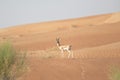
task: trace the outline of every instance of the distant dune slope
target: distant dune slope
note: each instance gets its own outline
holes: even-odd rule
[[[72,19],[67,20],[55,21],[47,22],[37,23],[22,25],[11,27],[3,29],[0,30],[1,35],[2,34],[11,35],[19,34],[17,35],[21,34],[25,34],[23,35],[27,34],[30,35],[28,34],[41,33],[53,31],[57,29],[65,28],[68,27],[66,28],[73,26],[78,26],[93,25],[97,25],[101,23],[102,25],[104,21],[108,19],[111,15],[112,14],[106,14],[104,15],[92,16],[84,18]]]
[[[111,17],[106,20],[105,23],[115,23],[120,22],[120,11],[119,13],[115,13],[111,15]]]

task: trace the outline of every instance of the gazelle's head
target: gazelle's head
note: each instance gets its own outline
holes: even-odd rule
[[[56,42],[59,43],[59,38],[56,38]]]
[[[60,42],[58,41],[61,39],[57,38],[56,39],[57,45],[60,46]]]

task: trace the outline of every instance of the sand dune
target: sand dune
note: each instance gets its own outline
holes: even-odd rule
[[[120,54],[120,42],[115,42],[117,43],[113,43],[100,46],[88,48],[85,48],[77,51],[76,49],[76,57],[79,58],[119,58],[120,56],[119,52]]]
[[[54,80],[62,80],[60,79],[65,80],[109,80],[110,76],[109,78],[109,70],[110,66],[117,65],[118,65],[119,62],[120,64],[120,62],[119,58],[112,59],[108,58],[110,59],[103,59],[105,58],[99,59],[70,59],[45,59],[33,58],[28,59],[30,60],[30,71],[29,69],[28,73],[24,74],[22,78],[19,80],[49,80],[47,79]]]
[[[7,35],[22,34],[26,35],[24,34],[30,34],[39,33],[50,32],[56,30],[62,29],[67,27],[68,28],[72,26],[85,26],[89,25],[87,26],[92,25],[98,25],[98,23],[102,23],[112,15],[110,14],[105,14],[107,15],[94,16],[90,17],[92,16],[84,18],[73,19],[67,20],[55,21],[39,23],[29,24],[16,26],[8,28],[7,28],[0,30],[0,33],[3,34],[5,33]]]
[[[2,42],[6,40],[11,40],[9,41],[13,42],[15,48],[22,51],[28,51],[27,55],[28,61],[30,67],[30,71],[25,74],[21,79],[24,80],[76,80],[109,80],[107,74],[108,76],[108,67],[115,64],[115,65],[119,65],[120,61],[120,36],[120,14],[119,12],[117,13],[108,14],[102,15],[92,16],[84,18],[72,19],[67,20],[55,21],[39,23],[29,24],[16,26],[2,29],[0,29],[0,42]],[[74,59],[67,59],[67,52],[65,52],[65,58],[61,57],[61,54],[59,49],[57,48],[55,39],[57,38],[55,37],[60,37],[60,40],[62,45],[66,45],[68,44],[72,45],[72,49],[74,54]]]
[[[105,21],[105,23],[113,23],[120,22],[120,13],[116,13],[112,14],[110,18]]]

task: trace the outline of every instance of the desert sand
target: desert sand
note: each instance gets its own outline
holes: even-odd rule
[[[109,75],[110,71],[109,70],[110,66],[114,66],[115,65],[119,67],[120,67],[120,12],[108,14],[92,16],[82,18],[65,20],[37,23],[22,25],[6,28],[0,29],[0,42],[7,40],[11,41],[16,49],[18,50],[27,52],[27,64],[29,68],[29,72],[28,70],[20,79],[21,80],[110,80]],[[68,60],[67,53],[68,52],[64,52],[66,56],[62,57],[60,51],[57,47],[56,42],[56,38],[59,37],[62,45],[72,45],[72,51],[74,55],[74,58],[69,58]]]

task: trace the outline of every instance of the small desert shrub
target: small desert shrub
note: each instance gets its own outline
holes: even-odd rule
[[[72,25],[72,28],[77,28],[79,26],[75,25]]]
[[[17,78],[24,72],[25,64],[25,55],[23,54],[21,54],[17,52],[16,51],[12,46],[10,43],[6,42],[4,44],[3,42],[0,46],[0,80],[16,80],[16,78]]]
[[[110,80],[120,80],[120,69],[117,67],[114,66],[110,68],[110,76],[109,74],[110,78],[109,76]]]

